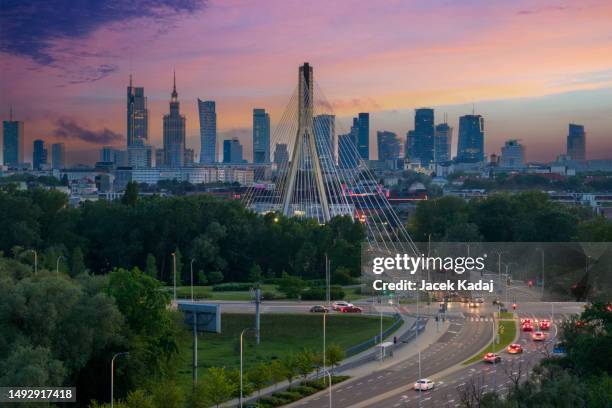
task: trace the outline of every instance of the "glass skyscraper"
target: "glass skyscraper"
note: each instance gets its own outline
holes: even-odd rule
[[[174,77],[173,90],[171,96],[171,100],[169,104],[169,114],[164,115],[163,120],[163,135],[164,157],[164,162],[165,166],[175,168],[184,166],[185,146],[186,124],[186,120],[185,116],[180,114],[180,106],[176,89],[176,82]]]
[[[200,124],[200,140],[201,144],[200,155],[200,164],[208,164],[217,162],[217,128],[216,105],[214,101],[203,101],[198,98],[198,108]]]
[[[144,87],[132,87],[132,78],[130,74],[130,82],[127,91],[127,146],[131,146],[137,144],[146,144],[148,140],[148,117],[147,100],[144,94]]]
[[[359,113],[358,118],[358,140],[357,138],[358,146],[358,150],[360,157],[364,160],[369,160],[369,113]]]
[[[573,160],[580,161],[584,161],[586,158],[585,150],[586,152],[586,134],[583,125],[573,124],[569,124],[569,127],[567,139],[567,155]]]
[[[52,159],[52,169],[61,169],[65,168],[66,163],[65,162],[65,147],[64,143],[56,143],[51,145]]]
[[[266,113],[265,109],[255,108],[253,111],[253,126],[252,130],[253,144],[253,163],[270,163],[270,118],[268,113]]]
[[[36,170],[40,170],[43,166],[43,165],[47,164],[47,157],[48,155],[47,150],[45,147],[45,142],[42,140],[35,140],[33,143],[33,157],[32,155],[33,169]]]
[[[313,123],[317,151],[323,171],[328,171],[333,168],[336,162],[335,121],[335,115],[323,114],[313,117]]]
[[[400,158],[400,142],[398,138],[397,139],[397,134],[389,131],[378,131],[377,133],[378,161],[394,160]]]
[[[430,108],[420,108],[415,110],[414,126],[414,130],[408,132],[406,144],[406,156],[412,160],[420,160],[421,165],[425,166],[432,162],[434,157],[434,110]]]
[[[484,120],[482,116],[473,114],[459,117],[459,132],[458,137],[457,160],[458,162],[469,163],[484,162]]]
[[[24,122],[13,120],[12,113],[12,108],[11,111],[9,121],[3,121],[3,163],[6,165],[16,165],[24,162]]]
[[[451,156],[452,138],[453,128],[446,123],[442,123],[435,126],[434,149],[434,162],[437,163],[447,162],[451,160]]]
[[[289,155],[287,147],[287,144],[283,143],[277,143],[275,148],[274,155],[274,161],[277,165],[277,169],[279,170],[286,167],[289,160]]]
[[[230,140],[224,140],[223,147],[223,163],[244,163],[243,156],[243,147],[238,138],[233,138]]]

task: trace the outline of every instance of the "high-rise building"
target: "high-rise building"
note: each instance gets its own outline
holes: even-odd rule
[[[244,163],[243,156],[243,148],[238,138],[233,138],[230,140],[224,140],[223,147],[223,163]]]
[[[277,166],[277,170],[278,169],[286,168],[289,160],[289,155],[287,147],[287,144],[281,143],[277,143],[275,148],[274,155],[274,162]]]
[[[415,110],[414,126],[414,130],[408,132],[406,146],[406,156],[414,161],[420,160],[421,165],[425,166],[432,162],[434,157],[434,110],[430,108],[420,108]]]
[[[100,151],[100,161],[103,162],[114,162],[114,154],[115,150],[113,147],[109,146],[104,146]]]
[[[484,118],[480,115],[471,114],[459,117],[459,129],[457,155],[457,161],[465,163],[474,163],[484,161]]]
[[[580,161],[584,161],[586,158],[586,134],[583,125],[573,124],[569,124],[569,129],[567,139],[567,155],[573,160]]]
[[[360,157],[364,160],[369,160],[369,113],[359,113],[357,121],[358,131],[358,137],[357,141],[358,145],[358,150]]]
[[[203,101],[198,98],[198,108],[200,124],[200,140],[201,144],[200,155],[200,164],[208,164],[217,162],[217,128],[216,105],[214,101]]]
[[[148,140],[148,117],[147,100],[144,94],[144,87],[134,87],[132,84],[132,78],[130,74],[130,82],[127,88],[127,147],[139,143],[146,144]]]
[[[342,135],[339,135],[338,140],[338,164],[340,168],[349,169],[357,167],[360,158],[357,149],[356,131]]]
[[[35,170],[40,170],[47,164],[48,152],[45,146],[45,142],[42,140],[35,140],[33,143],[33,158],[32,156],[33,168]]]
[[[520,168],[524,167],[525,159],[525,148],[519,141],[515,139],[511,139],[506,141],[504,145],[501,149],[501,156],[499,160],[499,164],[501,167],[514,168]]]
[[[169,106],[169,113],[163,116],[163,136],[164,160],[165,166],[172,168],[183,167],[184,163],[186,128],[186,120],[185,116],[180,114],[180,105],[178,99],[178,94],[176,90],[176,81],[174,75],[173,89]]]
[[[323,114],[322,115],[318,115],[313,118],[313,123],[315,139],[320,162],[323,170],[328,171],[334,167],[336,162],[336,147],[335,124],[335,115]]]
[[[253,163],[270,163],[270,119],[269,114],[265,112],[265,109],[255,108],[253,111],[253,129],[252,133],[253,139]]]
[[[441,163],[450,161],[451,159],[452,138],[453,128],[446,123],[442,123],[435,126],[434,147],[434,163]]]
[[[51,145],[52,167],[54,169],[62,169],[66,167],[65,158],[65,147],[64,143],[56,143]]]
[[[24,162],[24,122],[13,120],[12,108],[11,108],[8,122],[3,120],[3,163],[6,165],[17,165]]]
[[[377,133],[378,161],[394,160],[400,158],[400,142],[397,136],[397,134],[389,131],[378,131]]]
[[[153,163],[153,159],[155,156],[154,150],[152,146],[140,143],[134,144],[128,147],[127,151],[128,161],[128,166],[129,166],[135,169],[147,168],[151,168]]]
[[[195,158],[195,154],[194,149],[186,148],[185,150],[184,161],[184,165],[187,166],[192,166],[194,163]]]

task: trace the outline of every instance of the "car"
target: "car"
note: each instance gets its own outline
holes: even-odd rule
[[[523,323],[522,326],[522,331],[525,332],[529,332],[533,331],[533,325],[530,323]]]
[[[362,311],[362,309],[358,307],[351,305],[348,306],[340,307],[339,311],[342,313],[361,313]]]
[[[532,319],[526,318],[522,318],[520,319],[521,323],[522,324],[533,324]]]
[[[550,321],[545,319],[539,322],[539,326],[540,330],[549,330],[550,328]]]
[[[521,345],[520,344],[512,343],[514,344],[510,344],[507,348],[507,352],[510,354],[518,354],[523,352],[523,349]]]
[[[416,381],[414,385],[414,389],[418,391],[425,391],[433,389],[435,385],[433,381],[429,379],[425,378],[424,379],[420,379]]]
[[[497,354],[495,353],[489,352],[485,354],[483,358],[483,361],[489,363],[496,363],[501,361],[501,357]]]
[[[533,333],[532,332],[531,338],[532,336],[532,340],[537,341],[542,341],[546,339],[546,334],[540,331],[538,331]]]
[[[312,313],[326,313],[328,312],[328,308],[324,306],[320,305],[314,305],[316,306],[312,306],[309,311]]]
[[[337,301],[332,304],[332,309],[336,311],[339,311],[341,307],[353,306],[352,304],[345,301]]]
[[[476,308],[480,306],[480,304],[479,303],[474,301],[470,301],[468,306],[471,308]]]
[[[478,297],[474,299],[476,303],[484,303],[484,298],[482,297]]]

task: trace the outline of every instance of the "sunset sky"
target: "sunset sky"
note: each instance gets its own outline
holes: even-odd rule
[[[273,124],[278,121],[296,85],[298,65],[308,60],[314,67],[316,79],[340,119],[339,129],[347,130],[350,117],[362,111],[371,112],[371,143],[374,147],[376,130],[396,131],[402,138],[413,127],[414,107],[435,107],[437,123],[446,111],[457,140],[457,116],[475,111],[485,117],[485,146],[487,154],[497,152],[505,139],[518,138],[527,146],[528,161],[551,160],[564,151],[568,122],[581,123],[587,128],[587,158],[612,158],[612,1],[358,1],[280,0],[236,1],[156,0],[81,2],[3,0],[0,7],[0,118],[7,119],[12,104],[15,118],[25,122],[27,160],[33,139],[67,142],[69,162],[94,162],[101,145],[125,146],[126,108],[125,94],[130,72],[136,86],[144,86],[149,105],[150,138],[153,145],[162,146],[162,115],[167,112],[174,69],[182,112],[187,116],[187,144],[199,153],[199,123],[196,110],[196,97],[217,101],[219,140],[238,135],[245,144],[245,154],[250,160],[252,107],[265,107],[270,113]]]

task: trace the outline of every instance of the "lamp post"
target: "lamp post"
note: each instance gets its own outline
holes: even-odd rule
[[[194,289],[193,285],[194,283],[193,268],[193,264],[195,260],[195,258],[191,259],[190,265],[191,291],[191,298],[192,304],[194,301]]]
[[[34,253],[34,273],[36,276],[37,272],[37,251],[33,249],[29,250]]]
[[[57,260],[56,261],[56,274],[59,274],[59,263],[62,258],[63,260],[63,256],[58,256]]]
[[[544,250],[540,248],[536,248],[536,251],[540,251],[541,255],[542,267],[542,272],[541,291],[541,295],[542,299],[540,300],[543,300],[544,294],[545,271],[545,261]]]
[[[323,368],[324,375],[327,375],[329,380],[329,408],[332,408],[332,377],[330,373],[327,369]]]
[[[243,338],[244,334],[250,330],[255,330],[252,328],[245,328],[247,329],[243,329],[240,335],[240,386],[239,407],[242,408],[243,406]]]
[[[116,357],[129,355],[129,352],[122,352],[114,355],[111,360],[111,405],[110,403],[111,408],[113,407],[114,403],[114,361]]]
[[[176,284],[176,254],[177,253],[173,252],[171,254],[173,258],[173,295],[174,301],[176,304],[177,299]]]

